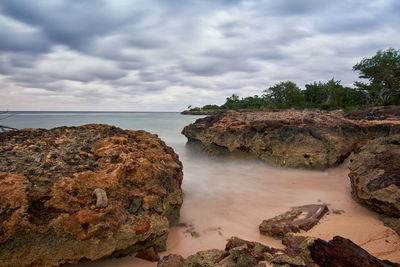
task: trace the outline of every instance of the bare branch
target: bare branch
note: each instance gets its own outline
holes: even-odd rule
[[[15,128],[3,125],[0,125],[0,128],[2,132],[8,131],[7,130],[7,129],[10,130],[18,130]]]

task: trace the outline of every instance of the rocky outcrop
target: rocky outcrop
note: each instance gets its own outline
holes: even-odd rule
[[[351,183],[353,194],[361,203],[378,212],[393,219],[388,218],[384,219],[390,225],[399,233],[400,217],[400,135],[391,135],[391,136],[379,138],[370,141],[354,153],[351,158],[349,167],[350,171],[349,175]]]
[[[324,204],[311,204],[292,208],[292,210],[285,213],[277,216],[273,218],[265,220],[261,223],[259,227],[260,233],[271,236],[281,238],[285,236],[289,233],[296,233],[301,231],[299,230],[309,231],[328,211],[328,207]]]
[[[399,266],[398,264],[385,260],[380,260],[372,256],[366,251],[347,239],[337,236],[328,242],[318,239],[300,236],[283,238],[283,244],[287,247],[283,249],[271,248],[260,243],[247,241],[236,237],[231,237],[226,245],[225,250],[212,249],[205,251],[201,251],[185,259],[178,255],[169,255],[165,257],[158,263],[158,267],[184,267],[207,266],[225,267],[272,266],[307,266],[311,267],[324,266],[363,266],[367,267],[372,266]]]
[[[396,133],[400,133],[400,121],[396,118],[389,119],[381,121],[377,120],[353,120],[344,117],[342,112],[338,111],[329,112],[288,110],[279,112],[257,111],[240,112],[232,111],[199,119],[194,123],[185,127],[182,132],[190,141],[196,140],[200,141],[206,150],[214,152],[219,150],[238,151],[248,152],[270,163],[284,167],[322,169],[337,165],[343,161],[352,151],[372,138],[379,136],[385,136]]]
[[[379,107],[358,108],[349,112],[345,114],[345,117],[350,119],[357,120],[383,120],[393,118],[399,118],[400,116],[400,106],[377,106]]]
[[[105,125],[87,125],[79,127],[61,127],[50,130],[38,129],[29,129],[0,133],[0,266],[55,266],[64,263],[76,263],[82,259],[94,260],[107,256],[114,256],[132,253],[150,248],[156,252],[165,249],[169,226],[177,222],[182,201],[182,165],[174,151],[155,135],[142,131],[129,131]]]
[[[350,240],[337,236],[335,236],[331,241],[327,242],[321,239],[317,239],[309,246],[310,254],[314,261],[320,266],[332,267],[343,266],[366,267],[379,267],[400,266],[400,264],[393,263],[389,261],[385,260],[381,260],[376,258],[371,255],[366,251],[358,246]]]
[[[314,266],[307,247],[308,244],[314,240],[311,238],[304,238],[301,245],[305,249],[301,249],[298,247],[288,247],[284,249],[278,249],[272,248],[257,242],[246,241],[237,237],[231,237],[228,241],[224,250],[213,249],[199,252],[186,258],[183,264],[175,266],[195,267],[196,266],[214,266],[218,267],[227,266],[233,267],[262,266],[270,266],[271,264],[279,266],[286,264],[290,266]],[[169,259],[163,260],[159,262],[158,266],[165,266]]]

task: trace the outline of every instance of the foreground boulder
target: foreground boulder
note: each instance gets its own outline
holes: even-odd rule
[[[219,267],[280,266],[307,266],[311,267],[324,266],[357,266],[361,267],[380,266],[399,266],[398,264],[385,260],[380,260],[374,257],[351,241],[347,239],[337,236],[328,242],[310,237],[296,236],[283,238],[283,244],[287,247],[283,249],[271,248],[260,243],[247,241],[236,237],[231,237],[228,241],[224,250],[213,249],[199,252],[185,259],[178,255],[171,254],[159,261],[157,267],[181,267],[214,266]]]
[[[50,130],[38,129],[30,129],[0,133],[0,266],[55,266],[64,263],[76,263],[82,259],[96,260],[103,257],[129,254],[150,248],[156,252],[165,249],[169,226],[177,222],[182,201],[182,165],[174,151],[155,135],[142,131],[129,131],[105,125],[87,125],[79,127],[61,127]]]
[[[261,233],[267,235],[275,237],[283,237],[289,233],[296,233],[302,230],[309,231],[328,211],[328,207],[324,204],[311,204],[292,208],[292,210],[285,213],[277,216],[273,218],[265,220],[260,224],[259,229]]]
[[[226,245],[225,250],[213,249],[199,252],[186,258],[178,262],[176,255],[170,255],[165,257],[158,263],[158,267],[168,267],[172,266],[177,267],[186,266],[184,267],[206,266],[233,267],[262,266],[271,266],[272,263],[275,266],[287,265],[292,266],[314,266],[307,247],[314,240],[311,238],[303,238],[299,245],[303,246],[303,248],[297,247],[288,247],[284,249],[279,249],[271,248],[260,243],[248,241],[235,237],[231,237]]]
[[[332,267],[343,266],[366,267],[379,267],[400,266],[400,264],[393,263],[389,261],[385,260],[381,260],[376,258],[371,255],[366,251],[358,246],[350,240],[337,236],[335,236],[331,241],[327,242],[320,239],[316,239],[309,247],[310,254],[313,259],[317,264],[321,266]]]
[[[232,111],[199,119],[194,123],[185,127],[182,132],[190,141],[196,140],[201,142],[206,150],[214,152],[222,150],[248,152],[270,163],[281,166],[297,168],[303,168],[322,169],[338,165],[354,150],[366,141],[378,136],[385,136],[396,133],[400,133],[400,122],[396,117],[388,116],[383,121],[375,120],[362,120],[345,118],[341,112],[337,111],[330,112],[310,111],[300,111],[289,110],[280,112],[258,111]]]
[[[350,171],[349,175],[354,196],[363,204],[385,216],[392,217],[385,220],[390,225],[396,225],[397,220],[397,226],[392,227],[400,234],[400,199],[400,135],[392,135],[387,137],[379,138],[370,141],[353,154],[349,167]]]

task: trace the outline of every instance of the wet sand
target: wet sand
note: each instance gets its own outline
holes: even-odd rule
[[[174,148],[180,155],[184,165],[184,203],[181,209],[181,223],[185,223],[187,227],[173,227],[170,232],[167,244],[168,250],[160,254],[161,258],[170,253],[176,253],[186,257],[199,251],[213,248],[224,249],[227,239],[232,236],[237,236],[244,239],[261,242],[272,247],[283,247],[280,241],[260,234],[257,228],[261,221],[287,211],[290,207],[316,203],[327,203],[330,211],[312,230],[299,234],[317,237],[328,240],[337,235],[349,238],[375,256],[396,262],[400,262],[400,238],[394,231],[383,225],[376,214],[359,205],[352,199],[347,164],[325,171],[291,170],[272,167],[263,162],[249,159],[223,158],[213,158],[200,154],[195,154],[186,147]],[[156,266],[156,263],[151,263],[132,257],[125,257],[120,259],[106,260],[78,264],[82,266]],[[342,213],[332,212],[333,210],[342,211]]]

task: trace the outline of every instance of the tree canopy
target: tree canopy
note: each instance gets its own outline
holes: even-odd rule
[[[368,80],[369,84],[358,82],[355,83],[356,87],[368,91],[371,100],[373,101],[380,102],[380,104],[393,104],[399,101],[400,93],[400,50],[397,50],[390,48],[384,51],[380,50],[372,58],[365,58],[355,65],[353,66],[353,70],[360,72],[359,78],[363,78]]]
[[[355,88],[342,86],[341,81],[333,79],[326,82],[319,81],[304,85],[306,89],[300,89],[294,82],[290,81],[280,82],[264,90],[261,98],[257,95],[241,98],[235,94],[227,98],[225,103],[221,106],[215,105],[206,105],[201,108],[197,107],[190,110],[243,109],[254,109],[262,107],[279,108],[313,108],[330,109],[360,106],[365,105],[375,105],[400,104],[400,51],[390,48],[384,51],[380,50],[372,58],[365,58],[353,66],[353,70],[359,72],[359,78],[367,79],[368,83],[358,81],[354,82]]]

